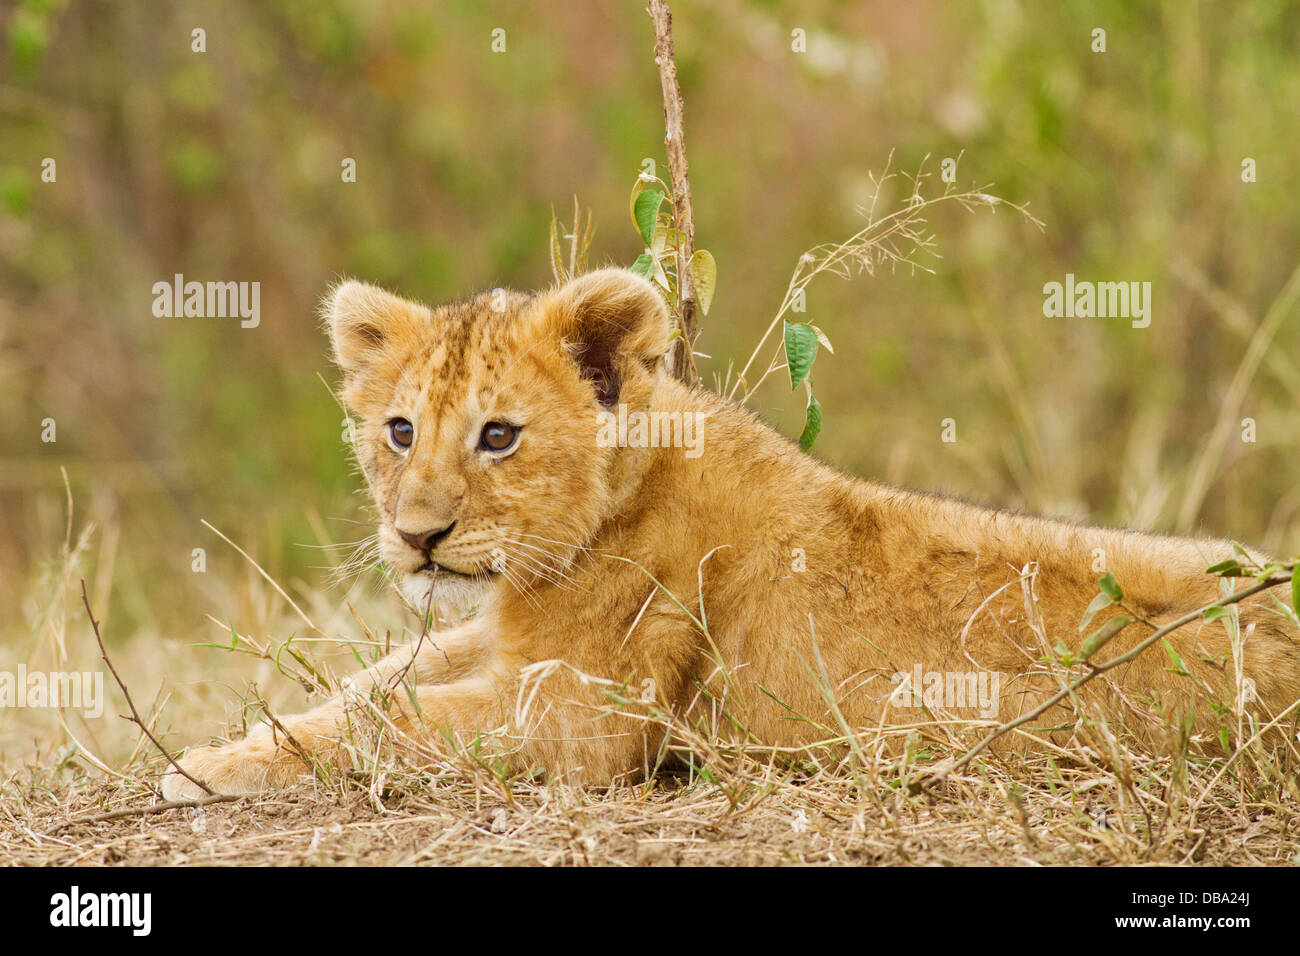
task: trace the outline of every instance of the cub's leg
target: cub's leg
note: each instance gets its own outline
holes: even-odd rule
[[[347,728],[346,702],[340,696],[304,715],[281,720],[293,741],[287,740],[284,731],[262,725],[253,730],[242,740],[219,747],[203,748],[192,752],[181,762],[186,772],[218,792],[255,792],[286,783],[309,770],[294,753],[295,745],[310,753],[338,751],[338,742]],[[377,687],[387,689],[391,698],[407,697],[404,685],[463,681],[483,666],[491,652],[492,629],[489,621],[476,619],[458,628],[430,634],[347,679],[347,693],[366,697]],[[202,790],[173,769],[163,778],[163,796],[169,800],[203,797]]]
[[[243,739],[221,747],[205,748],[192,752],[180,762],[185,771],[218,793],[252,793],[287,786],[310,774],[309,760],[322,759],[338,763],[347,758],[340,744],[348,732],[349,713],[345,701],[336,698],[307,713],[281,720],[279,728],[260,725]],[[497,730],[506,720],[503,703],[514,698],[488,677],[474,677],[452,683],[415,688],[419,711],[417,715],[404,688],[399,688],[390,697],[390,716],[400,730],[436,745],[441,738],[435,727],[473,733]],[[173,769],[163,779],[163,793],[166,800],[198,799],[204,792]]]
[[[396,688],[398,683],[437,684],[461,680],[482,668],[494,649],[494,628],[491,621],[485,618],[477,618],[447,631],[429,633],[378,661],[365,670],[347,679],[349,689],[367,695],[374,687]]]

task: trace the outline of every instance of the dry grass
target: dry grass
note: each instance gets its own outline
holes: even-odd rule
[[[349,771],[322,765],[313,783],[263,797],[156,812],[156,782],[165,765],[132,723],[115,715],[125,709],[114,688],[103,718],[92,722],[70,712],[9,715],[0,774],[0,863],[23,865],[475,864],[604,865],[690,864],[1091,865],[1138,864],[1282,865],[1298,863],[1294,831],[1300,804],[1295,743],[1270,753],[1248,742],[1230,760],[1195,757],[1187,748],[1161,756],[1143,755],[1095,719],[1080,721],[1071,743],[1026,755],[1013,749],[984,753],[932,790],[915,787],[937,763],[959,757],[989,729],[990,722],[953,720],[936,711],[923,723],[898,723],[800,751],[736,750],[716,728],[674,726],[679,768],[598,791],[502,773],[487,747],[459,751],[401,738],[379,709],[358,702]],[[137,638],[124,645],[109,638],[110,650],[148,722],[174,747],[177,727],[191,735],[226,702],[226,723],[217,737],[237,736],[257,709],[283,713],[302,706],[301,689],[322,694],[337,687],[341,675],[402,638],[362,622],[391,614],[397,599],[373,593],[355,576],[347,594],[295,593],[255,571],[266,601],[281,601],[271,630],[287,635],[313,620],[314,640],[241,638],[238,653]],[[68,669],[94,667],[94,639],[86,620],[72,612],[80,569],[94,538],[68,535],[62,572],[45,581],[61,641],[48,643]],[[25,735],[32,748],[24,759],[8,746]],[[183,677],[201,667],[207,680],[192,684]],[[230,628],[211,626],[229,644]]]
[[[661,775],[649,782],[595,791],[518,781],[501,788],[471,773],[416,774],[396,769],[231,803],[100,822],[77,822],[79,818],[112,810],[149,807],[156,799],[143,783],[33,765],[7,771],[0,803],[0,860],[17,865],[481,864],[604,865],[684,864],[1081,865],[1136,864],[1280,865],[1295,863],[1295,787],[1247,788],[1235,781],[1206,786],[1214,768],[1126,756],[1121,772],[1081,748],[1066,755],[986,761],[932,795],[914,797],[880,782],[898,777],[898,763],[879,766],[881,780],[871,786],[837,768],[802,773],[756,764],[730,769],[716,783],[688,774]]]

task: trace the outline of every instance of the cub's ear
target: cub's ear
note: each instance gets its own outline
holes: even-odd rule
[[[384,350],[413,333],[429,317],[428,309],[368,284],[354,280],[344,280],[335,285],[322,301],[320,313],[328,328],[336,360],[346,375],[356,373]]]
[[[582,377],[593,383],[599,403],[609,408],[617,403],[625,382],[639,370],[651,370],[669,349],[670,315],[661,296],[648,281],[625,269],[607,268],[578,277],[552,293],[542,304],[542,319],[551,335],[557,335],[578,366]]]

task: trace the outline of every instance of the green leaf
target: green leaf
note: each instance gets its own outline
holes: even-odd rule
[[[1212,607],[1206,609],[1203,614],[1203,619],[1208,622],[1213,621],[1226,616],[1230,613],[1229,608],[1225,606],[1220,605]]]
[[[1220,576],[1233,577],[1237,577],[1241,576],[1242,569],[1238,561],[1234,559],[1229,559],[1214,565],[1207,569],[1207,573]]]
[[[1079,631],[1083,632],[1097,613],[1114,603],[1110,595],[1103,592],[1096,595],[1086,610],[1083,618],[1079,626]]]
[[[697,300],[703,314],[707,315],[715,291],[717,271],[716,263],[712,255],[706,250],[701,249],[694,252],[689,263],[689,269],[695,288]]]
[[[810,394],[807,409],[805,426],[799,440],[800,449],[807,451],[815,442],[822,428],[822,409],[819,402]]]
[[[1298,614],[1300,614],[1300,568],[1292,570],[1291,590],[1292,602],[1292,608]]]
[[[648,248],[651,244],[659,208],[665,196],[661,190],[646,190],[637,195],[634,204],[634,217],[639,233]]]
[[[1184,676],[1190,676],[1190,672],[1187,669],[1181,657],[1175,650],[1167,639],[1162,638],[1162,644],[1175,667],[1169,671]]]
[[[1086,661],[1103,646],[1119,633],[1132,622],[1131,618],[1121,614],[1112,618],[1107,621],[1084,641],[1078,654],[1078,660]]]
[[[650,253],[642,253],[630,268],[631,271],[645,278],[649,279],[655,270],[655,261],[653,257]]]
[[[785,321],[784,342],[792,390],[798,386],[808,375],[814,362],[818,347],[816,332],[807,324]]]
[[[638,176],[634,182],[632,190],[629,197],[629,214],[635,226],[636,224],[636,217],[635,206],[638,196],[643,192],[650,187],[650,182]]]
[[[1112,602],[1117,603],[1123,600],[1123,592],[1121,587],[1111,573],[1107,572],[1099,581],[1099,587],[1102,592],[1111,598]]]

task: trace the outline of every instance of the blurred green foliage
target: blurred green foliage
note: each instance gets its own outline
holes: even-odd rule
[[[627,186],[647,155],[663,166],[661,102],[648,17],[639,3],[447,2],[18,0],[0,25],[0,603],[21,603],[31,571],[63,542],[61,465],[67,467],[81,514],[122,530],[119,567],[129,615],[194,627],[206,584],[188,571],[193,547],[215,554],[208,577],[238,562],[198,521],[205,517],[288,577],[322,582],[321,555],[295,545],[362,538],[367,520],[346,449],[315,304],[331,279],[350,273],[418,298],[443,301],[499,284],[533,288],[548,281],[547,223],[578,195],[597,215],[593,263],[631,263],[641,249],[626,216]],[[806,247],[850,234],[891,149],[903,170],[964,152],[959,185],[987,184],[1047,222],[1042,234],[1012,215],[937,210],[932,221],[942,259],[922,259],[932,270],[817,282],[805,318],[827,331],[837,350],[817,361],[818,391],[826,421],[816,452],[860,474],[1005,505],[1167,530],[1208,530],[1291,551],[1300,546],[1300,399],[1294,374],[1300,334],[1288,319],[1249,388],[1241,413],[1258,421],[1258,444],[1230,440],[1194,527],[1176,528],[1179,507],[1252,333],[1300,260],[1297,202],[1300,6],[1281,0],[1096,3],[680,0],[674,7],[699,242],[717,257],[720,284],[698,345],[705,382],[744,360],[777,308],[796,259]],[[1152,281],[1153,326],[1136,331],[1120,320],[1043,318],[1042,285],[1070,273],[1100,281]],[[178,272],[193,280],[260,281],[262,322],[255,330],[226,319],[155,319],[150,286]],[[757,409],[793,437],[801,430],[805,402],[776,379],[756,396]],[[957,419],[959,442],[939,443],[940,421]],[[57,444],[40,442],[44,418],[58,421]],[[1241,182],[1245,156],[1258,161],[1258,183]],[[807,53],[791,52],[792,29],[807,31]],[[1107,52],[1090,51],[1094,28],[1107,30]],[[57,160],[57,182],[41,181],[43,158]],[[492,53],[490,32],[505,29],[507,52]],[[206,30],[206,52],[191,51],[193,29]],[[344,159],[356,160],[356,183],[341,181]]]

